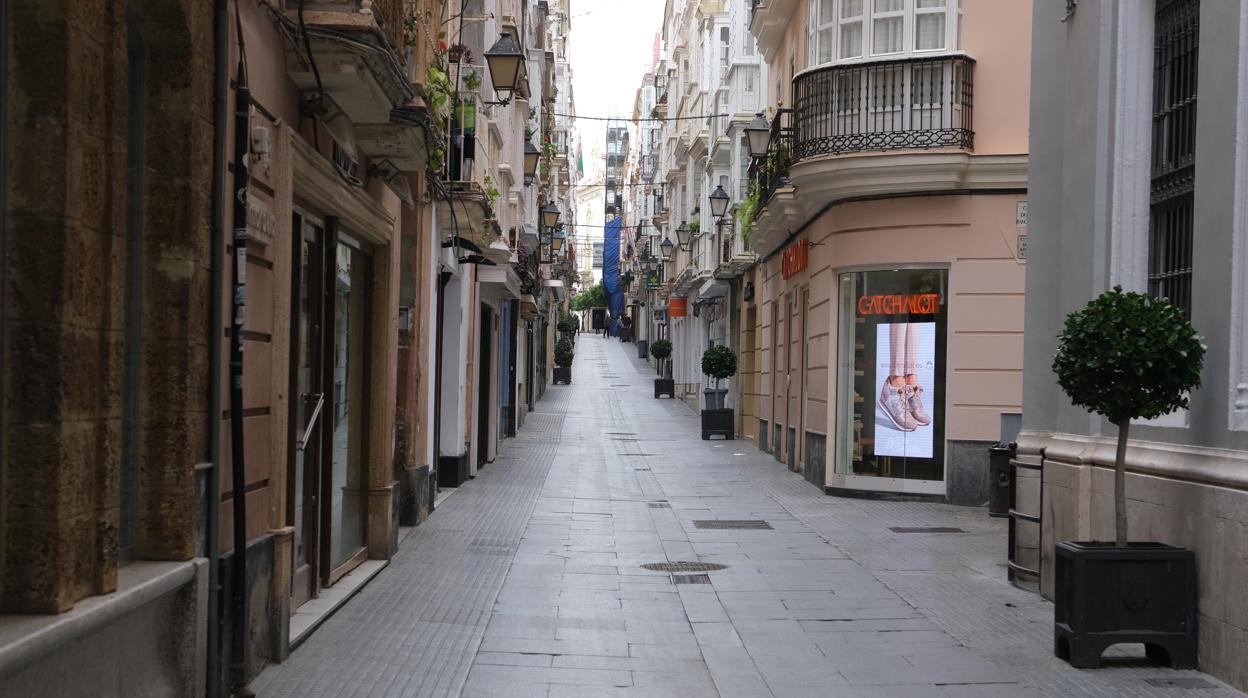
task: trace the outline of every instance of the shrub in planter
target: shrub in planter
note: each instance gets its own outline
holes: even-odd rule
[[[572,334],[576,332],[579,327],[579,323],[575,316],[569,314],[563,316],[557,323],[557,328],[560,333],[567,334]]]
[[[564,338],[557,341],[554,348],[554,357],[556,365],[554,372],[553,383],[563,382],[570,385],[571,379],[571,368],[574,357],[573,343],[569,338]]]
[[[709,439],[710,435],[719,434],[731,439],[734,435],[735,418],[733,410],[723,407],[724,393],[719,390],[720,381],[737,374],[737,356],[728,346],[718,345],[707,349],[702,356],[701,367],[704,374],[715,379],[715,389],[706,391],[706,408],[702,412],[702,439]]]
[[[1180,309],[1165,300],[1115,287],[1067,317],[1052,367],[1059,384],[1074,404],[1104,417],[1118,429],[1114,482],[1115,542],[1062,542],[1055,549],[1055,652],[1076,666],[1098,667],[1101,653],[1112,644],[1126,642],[1145,643],[1150,658],[1167,659],[1176,667],[1196,666],[1196,596],[1194,558],[1190,551],[1158,543],[1129,542],[1125,492],[1125,461],[1131,420],[1155,418],[1188,406],[1188,393],[1199,386],[1205,346]]]
[[[659,362],[659,372],[661,377],[655,379],[654,397],[657,398],[663,395],[674,398],[674,380],[666,376],[671,375],[664,370],[669,365],[665,362],[670,358],[672,351],[672,345],[670,341],[665,339],[659,339],[649,346],[649,351]]]

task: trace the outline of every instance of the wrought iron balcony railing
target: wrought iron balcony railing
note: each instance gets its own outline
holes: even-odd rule
[[[974,59],[959,55],[834,66],[813,70],[793,79],[794,129],[793,160],[797,161],[823,155],[875,150],[918,149],[949,147],[969,149],[973,147],[972,104]]]
[[[750,186],[757,189],[757,204],[753,216],[757,217],[778,187],[787,183],[792,160],[794,137],[794,111],[790,109],[780,109],[772,121],[767,155],[753,161],[749,169]]]

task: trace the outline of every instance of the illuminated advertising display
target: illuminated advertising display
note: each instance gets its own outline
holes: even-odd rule
[[[945,345],[947,321],[947,271],[942,269],[905,269],[841,274],[840,283],[840,308],[838,398],[840,421],[836,472],[847,475],[905,480],[940,481],[944,479],[944,445]]]

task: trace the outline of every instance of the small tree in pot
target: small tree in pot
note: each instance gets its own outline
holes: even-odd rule
[[[663,395],[674,398],[674,381],[670,376],[670,366],[667,362],[672,352],[672,345],[670,341],[665,339],[658,339],[649,348],[651,355],[655,357],[658,362],[658,368],[660,377],[655,379],[655,390],[654,395],[656,399]]]
[[[562,382],[566,384],[571,384],[571,368],[574,358],[574,347],[571,339],[565,337],[557,341],[554,348],[554,357],[556,365],[553,378],[553,383],[558,383]]]
[[[1055,548],[1056,574],[1056,653],[1079,667],[1098,667],[1104,648],[1122,642],[1144,643],[1150,658],[1167,660],[1176,667],[1190,667],[1196,664],[1196,594],[1194,560],[1191,551],[1156,543],[1131,543],[1128,537],[1125,464],[1131,420],[1156,418],[1187,407],[1189,390],[1199,387],[1205,347],[1181,309],[1165,300],[1115,287],[1067,317],[1052,367],[1059,384],[1075,404],[1103,416],[1119,430],[1114,467],[1115,542],[1061,542]]]
[[[719,434],[729,439],[734,438],[735,417],[734,411],[723,407],[724,395],[719,389],[720,381],[737,374],[737,356],[728,346],[718,345],[707,349],[702,356],[701,367],[704,374],[716,380],[713,392],[708,390],[706,395],[707,401],[706,409],[702,410],[702,439],[709,439],[710,435]]]

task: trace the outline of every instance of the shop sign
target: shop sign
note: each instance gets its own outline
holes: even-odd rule
[[[267,246],[272,244],[276,236],[276,221],[271,204],[255,190],[249,190],[247,197],[247,219],[246,234],[248,239]]]
[[[860,297],[857,305],[859,314],[864,316],[875,315],[930,315],[940,312],[940,293],[924,293],[918,294],[865,295]]]
[[[781,267],[782,277],[786,280],[806,269],[809,262],[809,252],[810,244],[808,240],[803,239],[793,242],[781,255]]]
[[[671,298],[669,301],[669,312],[671,317],[688,317],[688,302],[686,298]]]

